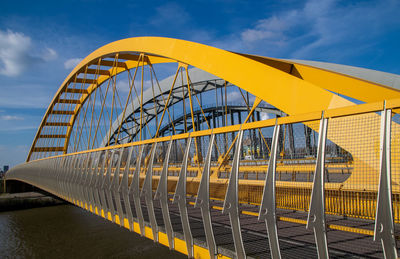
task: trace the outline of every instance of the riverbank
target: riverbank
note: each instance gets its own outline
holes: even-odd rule
[[[33,208],[40,207],[51,206],[63,204],[66,202],[50,196],[47,196],[43,194],[35,192],[25,192],[23,193],[15,193],[11,194],[7,193],[0,193],[0,212],[16,210]]]

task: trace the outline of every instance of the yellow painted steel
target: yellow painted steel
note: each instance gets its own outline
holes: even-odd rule
[[[194,251],[194,258],[199,259],[204,259],[209,258],[209,253],[207,249],[197,245],[195,243],[193,247]],[[175,250],[183,254],[187,255],[186,242],[180,238],[174,237],[174,246],[175,244],[174,250]],[[168,241],[166,233],[159,231],[158,235],[158,239],[159,243],[167,247],[169,247]],[[152,231],[150,227],[145,226],[145,237],[154,240]],[[134,222],[133,231],[137,233],[137,234],[141,234],[139,224],[136,222]],[[123,219],[124,224],[123,225],[126,229],[130,229],[129,220],[126,218]],[[120,225],[120,220],[118,215],[114,215],[115,219],[115,224]],[[230,259],[231,258],[224,255],[218,254],[218,258]],[[111,214],[106,218],[103,215],[102,217],[108,220],[112,222]],[[83,208],[87,210],[86,208],[82,207]],[[97,206],[96,209],[97,211]]]
[[[291,123],[305,123],[318,120],[321,118],[321,112],[313,112],[309,113],[301,114],[284,117],[280,117],[276,119],[270,119],[253,122],[248,122],[242,125],[234,125],[216,128],[212,130],[208,129],[194,132],[177,134],[170,136],[161,137],[154,139],[148,139],[129,143],[121,144],[82,151],[66,154],[54,156],[52,158],[74,155],[83,154],[105,150],[116,149],[126,147],[143,145],[172,140],[176,140],[185,139],[189,137],[197,137],[208,136],[212,133],[217,134],[229,133],[237,131],[241,129],[245,130],[261,128],[274,126],[275,124],[280,125]],[[328,119],[330,114],[334,114],[334,117],[345,117],[350,116],[357,110],[356,114],[364,114],[381,111],[383,107],[383,101],[374,103],[359,105],[354,105],[338,109],[331,109],[323,111]],[[400,109],[400,98],[388,101],[393,109]],[[49,158],[36,159],[35,161],[45,160]]]
[[[322,117],[329,118],[329,124],[347,129],[345,133],[328,129],[327,138],[351,154],[353,159],[351,165],[346,165],[351,175],[344,183],[325,183],[326,213],[370,219],[375,218],[376,197],[379,180],[379,134],[380,116],[376,113],[385,109],[383,100],[387,100],[386,107],[395,111],[400,110],[400,92],[395,89],[344,75],[292,62],[231,52],[196,43],[181,40],[153,37],[127,39],[111,43],[95,51],[83,60],[67,77],[53,99],[44,117],[36,135],[27,159],[29,161],[33,152],[56,151],[63,151],[65,156],[76,119],[83,106],[91,95],[103,83],[122,72],[138,66],[140,56],[146,57],[146,64],[178,62],[178,71],[184,63],[187,72],[187,65],[196,67],[215,75],[256,96],[257,100],[262,100],[290,115],[282,118],[251,122],[241,124],[205,130],[194,130],[189,136],[193,138],[215,134],[221,134],[272,126],[276,124],[302,123],[317,131],[319,126],[315,123]],[[284,182],[278,180],[276,184],[277,207],[307,211],[312,187],[311,182]],[[100,62],[105,65],[113,66],[101,58],[124,57],[129,59],[124,62],[119,62],[109,70],[103,70],[95,81],[88,81],[87,88],[82,90],[68,88],[71,82],[84,82],[84,78],[77,80],[77,75],[88,72],[88,65]],[[239,201],[244,203],[259,204],[264,181],[240,179]],[[215,177],[210,180],[210,196],[214,199],[224,199],[227,180],[217,176],[219,172],[228,172],[231,166],[220,163],[216,166],[210,166]],[[170,136],[147,139],[136,142],[77,152],[72,155],[98,151],[188,138],[189,133]],[[129,228],[128,220],[105,212],[89,204],[63,197],[76,205],[117,223],[123,222],[124,227]],[[400,170],[393,170],[392,174],[395,222],[400,222]],[[50,138],[50,136],[64,138],[63,147],[36,147],[37,138]],[[282,164],[277,166],[277,172],[312,172],[315,167],[307,165],[286,165]],[[42,134],[42,127],[52,125],[62,127],[67,127],[66,134]],[[268,165],[260,166],[247,165],[240,168],[240,173],[244,173],[244,178],[250,172],[265,172]],[[199,177],[188,177],[187,192],[191,195],[197,195]],[[67,114],[72,116],[68,123],[46,121],[50,114]],[[371,235],[369,230],[332,225],[328,228],[357,233]],[[196,258],[208,258],[208,251],[202,247],[194,246]],[[54,110],[57,103],[66,103],[75,105],[73,111]],[[186,244],[183,240],[175,238],[175,249],[186,254]],[[331,92],[342,94],[369,103],[357,105]],[[61,99],[61,94],[74,92],[82,95],[79,99]],[[178,178],[174,176],[168,176],[168,190],[173,192]],[[392,123],[393,139],[400,139],[399,125]],[[165,233],[159,232],[160,243],[168,246],[168,241]],[[281,217],[278,219],[305,225],[305,221]],[[144,235],[153,240],[151,228],[146,227]],[[394,161],[400,161],[400,154],[393,152]],[[140,233],[140,226],[134,224],[133,228],[135,232]],[[400,144],[398,140],[392,146],[392,151]],[[189,166],[188,171],[195,171],[199,168]],[[155,166],[153,171],[157,172],[162,169]],[[155,175],[153,179],[156,183],[160,177]],[[144,53],[140,55],[131,55],[125,53]],[[341,168],[343,164],[337,164],[332,167]],[[179,166],[168,169],[179,171]],[[90,69],[89,73],[93,74],[97,72]],[[250,216],[252,212],[243,211]],[[365,147],[360,146],[365,143],[369,144]],[[141,89],[143,93],[143,76]]]
[[[327,224],[327,228],[334,230],[336,230],[364,235],[373,236],[373,231],[368,229],[356,227],[352,227],[340,225],[332,224]],[[198,245],[194,244],[194,250],[195,258],[209,258],[208,250]],[[187,255],[186,245],[185,241],[179,238],[175,237],[174,240],[175,246],[175,250],[182,253]],[[282,216],[278,216],[276,220],[283,221],[304,225],[308,224],[306,220]],[[114,215],[108,214],[108,218],[106,218],[102,209],[101,212],[103,212],[99,215],[97,212],[100,210],[94,206],[96,214],[110,221],[112,221],[112,216],[116,219],[115,223],[119,225],[119,215]],[[168,243],[167,238],[165,233],[159,231],[158,236],[159,243],[164,245],[168,247]],[[145,237],[153,240],[153,236],[152,231],[150,227],[145,226]],[[258,217],[258,213],[253,211],[241,210],[240,214]],[[140,228],[138,223],[134,221],[133,227],[133,231],[140,234]],[[125,217],[123,220],[124,223],[123,226],[128,229],[130,229],[129,220]],[[220,210],[224,209],[220,206],[213,205],[211,209]],[[78,201],[73,202],[82,208],[88,210],[83,206],[81,206],[82,202]],[[70,197],[59,196],[59,197],[69,201],[71,201]],[[217,256],[220,258],[230,258],[220,254]],[[400,236],[396,235],[395,238],[400,241]],[[189,184],[193,182],[192,179],[188,179]],[[194,202],[187,203],[193,206]],[[45,188],[41,186],[45,190],[50,191]],[[221,200],[220,198],[215,200]]]
[[[124,72],[137,66],[137,59],[132,59],[132,58],[124,62],[118,62],[124,64],[115,69],[111,68],[105,72],[98,74],[102,75],[98,77],[96,83],[88,85],[87,89],[83,91],[79,89],[74,89],[68,88],[69,84],[74,81],[72,80],[81,73],[86,72],[83,68],[90,64],[96,63],[96,59],[83,65],[78,65],[67,77],[61,85],[50,104],[44,116],[33,141],[32,146],[28,154],[27,161],[29,161],[32,154],[34,146],[35,146],[42,130],[45,125],[46,127],[46,121],[50,114],[65,114],[72,115],[69,123],[58,123],[61,125],[53,125],[56,126],[67,126],[67,132],[62,152],[67,153],[67,149],[72,129],[78,114],[88,98],[97,88],[109,79],[120,73]],[[62,94],[69,92],[81,92],[83,94],[78,103],[73,111],[61,111],[53,110],[58,99]],[[156,56],[148,55],[146,61],[145,59],[146,64],[153,64],[173,62],[173,60]],[[103,60],[102,65],[106,65]]]
[[[342,183],[325,183],[326,195],[326,211],[328,214],[345,215],[370,219],[373,219],[375,215],[376,200],[375,196],[377,191],[375,179],[363,184],[361,190],[359,185],[349,185],[349,189]],[[307,210],[309,202],[311,187],[311,182],[284,182],[277,180],[277,207],[282,208],[300,210]],[[352,106],[344,108],[327,110],[324,114],[329,118],[346,118],[355,113],[359,115],[375,113],[383,108],[383,102],[379,102],[369,104]],[[242,129],[253,129],[271,126],[278,124],[294,123],[312,121],[316,120],[320,117],[320,113],[310,113],[308,114],[282,117],[277,120],[273,119],[248,123],[242,125]],[[259,204],[264,181],[254,180],[248,180],[240,179],[239,184],[242,191],[239,194],[239,201],[246,203]],[[58,157],[81,154],[103,150],[147,144],[158,142],[188,138],[189,134],[185,133],[156,139],[149,139],[141,141],[79,152],[72,154],[57,156]],[[227,179],[221,179],[217,178],[211,180],[210,196],[215,199],[222,199],[224,198]],[[398,185],[393,185],[395,222],[400,222],[400,189]],[[294,171],[311,172],[314,167],[310,167],[299,165],[284,165],[277,168],[277,172]],[[196,196],[199,182],[199,177],[189,177],[187,185],[188,194]],[[240,125],[235,125],[214,129],[214,133],[227,133],[240,130]],[[241,166],[241,172],[262,171],[266,171],[268,166]],[[211,134],[211,130],[203,130],[190,133],[191,137],[204,136]],[[168,185],[169,191],[173,191],[175,185],[178,177],[170,176]],[[400,107],[400,99],[395,99],[387,102],[393,110]],[[170,170],[175,171],[179,169],[172,166]],[[153,180],[157,182],[159,177],[155,175]],[[212,166],[210,170],[215,170],[216,166]],[[228,165],[223,171],[229,171]],[[154,167],[155,172],[161,168]],[[196,170],[189,166],[188,170]],[[354,168],[350,168],[349,171],[354,172]],[[393,181],[398,177],[394,174]],[[342,165],[334,165],[337,167]],[[293,197],[289,199],[286,197]]]
[[[276,68],[284,72],[291,74],[322,88],[340,94],[365,102],[374,102],[391,99],[400,98],[400,91],[393,88],[350,76],[316,67],[309,65],[301,64],[297,62],[288,60],[283,60],[260,56],[244,54],[240,54],[242,55],[256,60],[262,63]]]
[[[67,83],[73,81],[77,72],[87,71],[87,66],[94,63],[103,57],[109,57],[114,54],[131,52],[140,53],[145,53],[149,59],[148,63],[178,62],[192,65],[226,80],[243,89],[290,115],[343,107],[351,105],[351,102],[331,92],[337,92],[359,100],[374,101],[400,97],[400,91],[372,83],[332,72],[286,61],[256,56],[238,54],[196,43],[174,39],[154,37],[142,37],[125,39],[111,43],[100,48],[85,58],[69,75],[56,95],[45,116],[36,136],[28,157],[28,162],[33,151],[44,151],[45,149],[36,149],[35,144],[40,135],[40,131],[46,123],[45,119],[56,102],[60,102],[58,96],[67,89]],[[369,164],[367,152],[361,153],[348,143],[350,138],[361,143],[375,136],[374,141],[379,141],[377,131],[371,131],[369,136],[349,134],[344,137],[328,133],[328,138],[350,153],[355,157],[355,169],[347,185],[363,185],[372,178],[377,182],[377,173],[363,174],[361,169],[367,166],[377,171],[377,164]],[[106,80],[113,76],[136,66],[139,56],[132,55],[132,59],[125,62],[118,62],[118,66],[110,68],[109,75],[100,75],[96,83],[88,86],[87,93],[82,95],[80,100],[72,100],[77,104],[70,120],[62,151],[66,153],[72,129],[78,114],[82,106],[93,91]],[[359,124],[362,120],[358,118],[354,120],[342,119],[344,125],[351,125],[355,128],[363,126]],[[380,119],[378,115],[363,115],[365,120],[378,123]],[[51,150],[61,151],[61,146]],[[400,176],[393,179],[400,180]]]
[[[80,62],[65,80],[53,99],[44,117],[29,153],[27,161],[29,160],[38,138],[48,116],[61,95],[68,88],[68,83],[73,81],[77,74],[90,64],[94,64],[99,59],[114,53],[140,52],[148,55],[152,64],[175,61],[191,65],[218,76],[236,85],[289,114],[297,114],[349,105],[352,103],[342,98],[299,78],[267,65],[261,63],[254,59],[230,52],[201,44],[176,39],[153,37],[139,37],[126,39],[114,42],[104,46],[95,51]],[[64,145],[64,152],[66,154],[71,131],[77,115],[85,101],[95,88],[112,76],[135,66],[137,62],[128,59],[125,64],[109,70],[110,75],[100,75],[96,84],[88,85],[87,94],[83,94],[76,106],[68,128],[67,135]]]

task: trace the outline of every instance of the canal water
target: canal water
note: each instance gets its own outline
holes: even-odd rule
[[[180,253],[170,251],[167,247],[157,244],[148,239],[140,237],[140,235],[131,232],[84,210],[71,205],[61,205],[57,206],[47,207],[5,212],[0,212],[0,258],[117,258],[188,258]]]

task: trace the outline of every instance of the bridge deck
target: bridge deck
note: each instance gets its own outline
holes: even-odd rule
[[[313,231],[306,229],[305,222],[307,219],[307,213],[303,212],[277,209],[277,222],[281,253],[283,258],[298,258],[299,256],[303,258],[317,258],[317,254]],[[329,250],[331,258],[383,258],[382,245],[378,242],[374,242],[372,235],[340,231],[328,227],[327,234]],[[257,258],[270,258],[266,227],[264,222],[259,222],[256,215],[258,215],[258,206],[241,204],[240,209],[241,212],[240,217],[244,247],[248,257]],[[234,254],[235,249],[230,225],[229,216],[221,213],[222,202],[213,200],[211,212],[214,233],[219,253],[232,258]],[[200,210],[193,206],[194,198],[188,198],[188,209],[191,231],[194,239],[194,243],[202,247],[206,247],[206,240]],[[368,220],[349,218],[327,215],[327,224],[349,227],[369,231],[373,231],[374,221]],[[178,206],[170,202],[169,207],[171,220],[175,236],[179,237],[183,240],[183,231]],[[161,232],[165,232],[163,227],[164,225],[160,205],[158,201],[154,201],[155,211],[158,225]],[[146,225],[150,227],[149,219],[145,203],[143,198],[142,203],[142,209]],[[133,201],[131,205],[134,217],[136,217]],[[397,248],[400,244],[397,239]]]

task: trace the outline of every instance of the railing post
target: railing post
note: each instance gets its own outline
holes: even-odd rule
[[[93,194],[91,188],[91,184],[93,173],[93,166],[95,162],[96,154],[95,152],[91,153],[90,152],[90,157],[88,165],[86,172],[86,178],[84,186],[85,188],[85,193],[88,205],[88,209],[92,211],[94,213],[95,208],[94,210]]]
[[[153,235],[153,240],[154,242],[158,242],[158,227],[155,215],[154,207],[153,202],[152,179],[153,173],[153,165],[154,161],[155,151],[157,147],[157,143],[154,143],[150,152],[149,160],[149,164],[147,170],[141,193],[142,198],[144,195],[147,208]]]
[[[60,195],[64,200],[65,198],[63,186],[63,175],[65,174],[65,170],[68,159],[68,157],[63,156],[64,157],[60,158],[61,160],[61,167],[60,167],[58,172],[56,182],[57,180],[57,184],[59,191]]]
[[[112,150],[111,152],[110,159],[107,170],[103,187],[106,195],[108,206],[109,211],[111,215],[111,218],[112,222],[115,222],[115,208],[114,206],[112,193],[110,187],[111,189],[111,174],[113,163],[114,156],[115,154],[115,150]]]
[[[177,184],[175,192],[173,199],[173,203],[177,203],[179,208],[181,219],[183,230],[187,248],[188,256],[189,258],[193,258],[193,239],[190,227],[188,216],[186,198],[186,179],[187,169],[188,157],[192,138],[189,136],[186,147],[183,159],[182,165]]]
[[[74,158],[75,160],[74,165],[72,169],[71,178],[70,182],[71,196],[73,200],[74,204],[78,206],[78,199],[76,189],[76,180],[78,172],[79,165],[80,163],[80,159],[79,155],[75,155]]]
[[[119,188],[119,192],[121,192],[124,201],[125,209],[129,224],[129,227],[130,231],[133,231],[133,223],[134,221],[131,207],[129,197],[129,182],[130,164],[132,157],[133,149],[132,145],[129,149],[127,159],[125,166],[125,167]]]
[[[106,219],[109,209],[106,199],[105,194],[104,186],[106,177],[105,172],[105,171],[109,150],[106,150],[106,153],[105,151],[102,163],[103,162],[98,175],[98,191],[100,195],[101,207],[100,215],[101,215],[105,217]],[[102,215],[102,211],[105,214],[103,215]]]
[[[79,200],[78,202],[78,206],[85,208],[84,205],[82,187],[82,181],[85,164],[85,156],[87,156],[87,154],[79,154],[78,157],[79,155],[80,164],[79,169],[77,172],[77,176],[75,186],[76,186],[77,196]]]
[[[75,157],[71,155],[69,158],[69,162],[68,167],[66,171],[65,179],[65,183],[66,196],[68,197],[68,201],[72,203],[73,202],[71,189],[71,185],[70,185],[72,178],[72,174],[75,163]]]
[[[328,250],[326,234],[325,209],[324,180],[325,176],[324,172],[325,166],[325,153],[328,119],[322,116],[320,123],[318,143],[317,157],[312,191],[307,223],[307,229],[313,228],[315,237],[317,250],[319,258],[329,258],[329,254]]]
[[[382,112],[380,140],[380,177],[376,213],[374,236],[374,240],[379,241],[380,239],[383,249],[385,258],[397,258],[397,251],[394,233],[394,225],[392,205],[391,176],[391,110],[385,108]]]
[[[246,258],[241,232],[239,216],[238,188],[239,166],[241,149],[243,136],[243,132],[241,129],[238,133],[238,138],[236,144],[235,151],[232,163],[232,167],[229,179],[229,183],[227,188],[222,214],[229,214],[230,221],[232,230],[235,249],[237,258],[239,259]]]
[[[258,220],[265,220],[266,225],[267,229],[271,258],[276,259],[281,258],[276,222],[276,198],[275,194],[276,174],[276,161],[278,141],[279,137],[280,125],[276,124],[274,128],[272,143],[266,178],[264,187],[263,196],[260,208]]]
[[[124,148],[120,148],[120,150],[118,160],[116,167],[114,171],[114,175],[110,186],[110,190],[114,195],[114,199],[116,204],[119,221],[120,226],[123,226],[124,222],[124,215],[122,207],[120,193],[119,194],[120,176],[119,178],[122,158],[124,152]]]
[[[209,252],[210,258],[217,258],[217,249],[214,235],[213,231],[211,218],[210,211],[209,184],[210,172],[211,159],[212,151],[214,143],[215,135],[213,134],[210,136],[208,149],[204,164],[202,175],[195,203],[195,208],[200,207],[204,226],[205,233],[206,237],[207,245]]]
[[[65,171],[66,164],[67,162],[67,158],[69,157],[63,156],[63,157],[59,159],[61,159],[61,167],[59,169],[56,181],[57,181],[57,187],[61,197],[64,199],[64,196],[62,182],[62,178]]]
[[[61,177],[63,173],[65,166],[65,162],[66,157],[64,156],[59,158],[60,160],[59,168],[58,169],[56,175],[55,182],[56,180],[55,186],[60,197],[63,198],[62,188],[61,183]]]
[[[79,168],[77,172],[76,183],[75,183],[77,194],[78,200],[78,206],[84,208],[83,194],[82,191],[82,180],[85,164],[85,155],[87,154],[79,154],[80,165]]]
[[[136,216],[138,220],[140,231],[141,236],[145,236],[145,232],[144,219],[141,205],[140,194],[140,178],[141,164],[144,146],[143,145],[139,147],[139,152],[133,176],[131,185],[129,189],[129,193],[132,193],[135,208]],[[132,223],[132,229],[133,227],[133,220]]]
[[[92,183],[92,189],[95,206],[95,213],[97,207],[97,213],[100,217],[102,208],[100,195],[99,192],[100,180],[101,180],[99,175],[100,171],[100,169],[99,169],[101,165],[100,163],[100,159],[102,154],[102,151],[99,151],[97,155],[97,158],[94,165]]]
[[[88,187],[87,183],[89,171],[89,168],[92,154],[87,152],[86,157],[85,165],[82,170],[82,174],[80,183],[81,187],[82,199],[84,204],[83,204],[85,209],[90,210],[90,206],[88,197],[87,188]]]
[[[62,158],[58,157],[53,160],[53,170],[49,176],[50,176],[51,180],[50,179],[51,183],[50,184],[52,191],[58,195],[58,189],[56,188],[57,178],[59,170],[61,167],[61,159]]]
[[[90,166],[88,169],[88,178],[86,190],[87,190],[87,194],[89,202],[89,208],[91,205],[92,209],[92,213],[96,213],[96,205],[94,195],[93,184],[94,170],[97,163],[98,156],[96,152],[94,152],[91,157],[92,157],[90,164]]]
[[[155,196],[155,200],[156,199],[160,200],[160,203],[162,211],[163,219],[165,227],[169,246],[169,250],[174,249],[174,239],[173,230],[170,217],[168,203],[168,167],[170,154],[173,141],[174,140],[170,140],[164,159],[163,169],[162,170]]]

